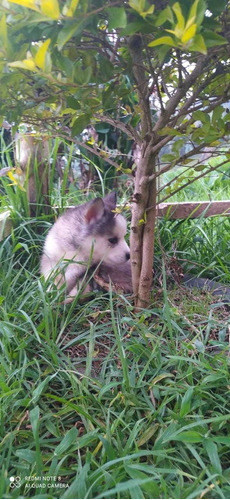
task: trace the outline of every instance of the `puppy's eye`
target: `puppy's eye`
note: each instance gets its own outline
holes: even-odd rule
[[[113,244],[114,245],[118,243],[118,238],[116,237],[112,237],[114,238],[110,238],[108,239],[109,243]]]

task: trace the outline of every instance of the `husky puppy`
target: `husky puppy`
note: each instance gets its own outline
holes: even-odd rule
[[[116,193],[112,192],[103,198],[97,198],[94,200],[67,210],[64,214],[59,217],[50,230],[45,240],[41,262],[41,272],[44,276],[46,280],[53,274],[55,283],[59,288],[64,282],[69,296],[73,298],[78,292],[78,283],[83,277],[88,266],[93,266],[97,265],[102,261],[109,269],[124,263],[130,259],[130,250],[124,238],[127,230],[125,218],[119,214],[114,213],[116,206]]]

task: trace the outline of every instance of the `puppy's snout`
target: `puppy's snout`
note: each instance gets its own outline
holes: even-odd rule
[[[130,252],[126,252],[126,260],[129,260],[130,258]]]

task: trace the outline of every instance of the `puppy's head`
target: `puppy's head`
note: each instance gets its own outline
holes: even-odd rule
[[[92,259],[93,263],[98,263],[102,260],[108,264],[120,264],[126,261],[130,258],[130,250],[125,240],[125,238],[127,227],[125,218],[119,214],[115,214],[116,202],[116,193],[113,192],[103,198],[96,198],[88,207],[85,214],[85,223],[87,227],[87,236],[84,242],[84,251],[89,250],[89,256],[93,244],[93,255]]]

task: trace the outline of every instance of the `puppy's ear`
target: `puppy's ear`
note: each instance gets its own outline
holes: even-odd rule
[[[112,192],[105,196],[103,199],[104,202],[107,210],[115,210],[116,207],[117,195],[115,191],[112,191]]]
[[[85,214],[85,219],[87,224],[89,224],[93,222],[96,222],[101,219],[104,214],[105,208],[104,202],[102,198],[95,198],[97,199],[93,200],[91,204],[87,210]]]

